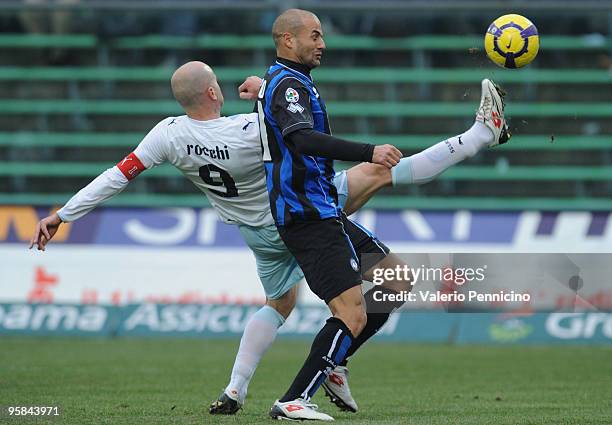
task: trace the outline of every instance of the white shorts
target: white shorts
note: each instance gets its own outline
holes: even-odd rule
[[[257,266],[257,270],[267,298],[270,299],[277,299],[281,297],[303,278],[303,274],[294,257],[289,251],[282,240],[275,225],[270,225],[262,227],[253,227],[240,224],[239,229],[245,241],[254,254]]]
[[[334,184],[336,187],[338,195],[338,206],[343,210],[345,205],[348,197],[348,180],[346,170],[341,171],[336,173],[334,177]]]
[[[239,229],[246,243],[254,254],[257,266],[257,270],[267,298],[272,300],[280,298],[304,277],[303,273],[293,256],[283,242],[275,225],[271,225],[260,227],[255,227],[244,225],[239,225]],[[337,172],[334,178],[334,184],[337,189],[339,206],[343,208],[348,197],[348,182],[346,171]]]

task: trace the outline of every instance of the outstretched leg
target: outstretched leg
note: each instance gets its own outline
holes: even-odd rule
[[[454,164],[474,155],[481,149],[507,142],[510,137],[504,115],[504,92],[490,80],[484,79],[481,84],[482,89],[481,102],[477,111],[474,125],[467,132],[438,143],[419,153],[403,159],[391,170],[375,164],[363,163],[349,169],[345,174],[338,173],[335,180],[341,203],[345,212],[351,214],[360,208],[382,187],[391,185],[412,184],[423,184],[432,180]],[[344,360],[334,371],[323,384],[327,394],[342,410],[357,411],[357,406],[351,395],[348,382],[347,360],[386,323],[392,311],[401,306],[402,303],[375,304],[373,297],[375,291],[392,292],[408,291],[412,289],[411,281],[392,281],[374,287],[364,294],[367,311],[367,325],[351,345]],[[374,267],[392,268],[405,263],[398,257],[390,253]],[[363,274],[364,280],[371,280],[373,267]],[[377,247],[372,246],[373,252],[378,253]]]
[[[444,140],[420,152],[400,160],[399,164],[390,170],[383,166],[369,163],[362,163],[347,170],[345,175],[338,173],[335,183],[339,190],[340,201],[345,212],[350,215],[359,209],[377,192],[383,187],[392,185],[423,184],[431,181],[452,166],[474,155],[482,149],[507,142],[510,137],[504,117],[504,92],[490,80],[486,79],[481,82],[482,93],[480,106],[477,111],[474,125],[464,133]],[[342,193],[341,187],[344,183],[348,193]]]

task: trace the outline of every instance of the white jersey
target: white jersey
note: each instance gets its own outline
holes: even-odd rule
[[[73,221],[90,211],[100,203],[119,192],[144,168],[149,169],[165,162],[171,163],[200,190],[204,193],[225,223],[263,226],[274,224],[271,216],[256,112],[204,121],[198,121],[185,116],[169,117],[161,121],[148,133],[135,150],[116,166],[108,170],[74,196],[58,213],[62,221]]]

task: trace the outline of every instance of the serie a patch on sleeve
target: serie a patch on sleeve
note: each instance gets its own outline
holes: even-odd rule
[[[137,176],[146,169],[134,152],[133,152],[128,155],[121,161],[116,165],[119,169],[129,181]]]
[[[302,113],[305,108],[298,103],[300,98],[298,92],[294,89],[290,87],[286,89],[285,96],[286,100],[289,104],[287,108],[290,112],[295,113]]]

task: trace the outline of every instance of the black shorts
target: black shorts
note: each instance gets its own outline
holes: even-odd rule
[[[278,226],[279,233],[290,252],[294,255],[304,274],[309,287],[316,295],[327,303],[343,292],[362,283],[361,271],[365,272],[388,254],[389,249],[379,241],[367,230],[343,216],[316,221],[295,222],[287,226]],[[360,261],[362,254],[373,254],[365,256],[366,262],[360,266]]]
[[[390,249],[383,243],[371,232],[364,227],[349,219],[342,213],[342,220],[346,231],[359,258],[361,274],[363,275],[364,273],[383,259],[389,254]]]

